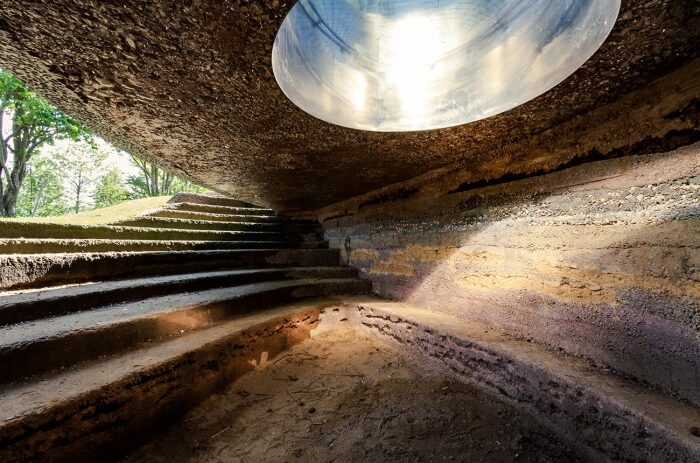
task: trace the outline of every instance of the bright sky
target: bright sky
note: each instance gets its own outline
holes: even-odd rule
[[[138,174],[138,169],[131,164],[129,155],[125,153],[120,153],[113,147],[109,143],[98,137],[97,136],[96,141],[99,149],[109,154],[104,167],[105,172],[113,167],[115,167],[121,171],[123,179],[129,176]],[[47,145],[42,148],[41,153],[42,156],[50,156],[55,152],[63,149],[71,144],[77,143],[69,140],[58,140],[52,145]]]

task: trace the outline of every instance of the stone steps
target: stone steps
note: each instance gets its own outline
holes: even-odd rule
[[[280,267],[339,266],[339,250],[327,249],[267,249],[245,250],[186,251],[160,252],[128,252],[0,255],[0,290],[43,287],[92,281],[114,280],[120,278],[133,278],[149,276],[161,276],[205,271]]]
[[[0,239],[0,254],[37,254],[60,253],[88,253],[121,252],[172,251],[205,250],[263,249],[315,249],[328,247],[326,241],[223,241],[153,240],[121,240],[99,239]]]
[[[178,193],[169,200],[169,204],[175,203],[176,204],[186,203],[229,207],[250,208],[259,209],[259,206],[246,202],[227,197],[214,194],[181,193]]]
[[[211,213],[221,215],[240,215],[267,216],[276,217],[277,213],[271,209],[248,207],[234,207],[205,204],[199,204],[187,202],[182,203],[170,203],[165,206],[164,210],[171,210],[206,213]]]
[[[303,267],[213,271],[169,276],[153,277],[86,284],[6,294],[0,300],[0,326],[3,326],[95,309],[96,307],[127,302],[180,293],[184,293],[273,281],[320,279],[349,279],[357,277],[357,271],[351,268],[337,267]]]
[[[398,343],[423,361],[429,361],[464,380],[525,411],[559,434],[572,446],[577,447],[593,461],[654,462],[700,462],[700,438],[697,434],[700,421],[700,409],[660,389],[652,388],[632,379],[616,375],[583,359],[548,349],[544,346],[502,335],[488,326],[477,324],[449,314],[401,303],[368,300],[345,304],[345,309],[333,314],[360,326],[368,332]]]
[[[137,347],[143,343],[158,342],[190,331],[204,328],[241,314],[305,298],[349,294],[362,294],[368,291],[367,282],[354,278],[311,278],[282,281],[270,281],[198,291],[192,291],[104,306],[85,311],[23,323],[8,325],[0,328],[0,383],[10,383],[29,376],[64,368],[83,362]]]
[[[170,205],[163,208],[144,215],[150,217],[179,219],[192,220],[214,221],[233,222],[247,222],[251,223],[256,222],[265,223],[269,222],[280,223],[288,222],[291,220],[282,216],[270,215],[231,214],[225,214],[205,212],[200,212],[177,209],[173,209]]]
[[[320,232],[321,228],[319,223],[309,222],[255,222],[195,220],[187,219],[155,217],[149,216],[145,216],[116,223],[113,225],[128,227],[173,229],[184,230],[239,231],[287,232],[288,233],[311,234]]]
[[[83,348],[73,353],[74,344],[66,344],[71,359],[81,359],[88,350],[93,357],[67,364],[63,370],[42,373],[27,380],[0,385],[0,440],[0,460],[9,462],[36,459],[70,461],[117,457],[183,414],[186,410],[222,388],[245,372],[274,363],[274,359],[288,347],[307,338],[313,328],[318,332],[348,325],[401,345],[418,361],[431,363],[458,381],[466,381],[536,418],[584,456],[586,461],[662,461],[695,462],[700,458],[700,447],[692,430],[697,427],[700,411],[673,396],[603,370],[583,360],[526,341],[510,338],[488,328],[445,313],[414,306],[363,297],[351,297],[303,300],[297,304],[252,311],[241,290],[239,300],[216,290],[191,295],[190,301],[178,300],[184,307],[193,301],[200,305],[213,304],[216,309],[171,308],[173,299],[155,298],[155,303],[144,309],[129,303],[136,311],[125,316],[135,320],[136,339],[126,340],[128,347],[110,354],[112,343],[123,339],[114,335],[119,325],[128,330],[129,321],[112,306],[111,317],[87,313],[101,324],[93,340],[85,318],[76,322],[75,314],[67,317],[37,340],[54,346],[49,352],[59,351],[66,333],[74,332]],[[3,366],[48,361],[28,356],[26,360],[4,361]],[[159,321],[139,326],[151,316]],[[257,307],[258,298],[250,298],[251,303]]]
[[[0,388],[0,461],[8,462],[47,460],[54,461],[97,461],[103,458],[112,461],[167,423],[179,417],[194,405],[226,387],[231,381],[271,359],[287,348],[308,338],[310,330],[317,325],[320,307],[331,303],[322,301],[310,301],[302,303],[244,314],[210,328],[176,335],[162,342],[143,346],[111,357],[90,362],[27,382]]]
[[[246,231],[239,231],[223,230],[195,230],[104,225],[96,226],[79,226],[58,224],[9,222],[0,227],[0,238],[11,239],[27,238],[32,239],[103,239],[126,240],[156,240],[160,241],[175,240],[202,241],[322,241],[322,235],[317,231],[311,230],[307,233],[300,233],[293,231],[268,231],[263,224],[252,224],[246,227]]]
[[[273,211],[226,198],[186,194],[177,197],[164,208],[118,224],[94,226],[12,223],[0,228],[0,402],[0,462],[36,460],[92,461],[99,456],[109,459],[130,446],[123,439],[138,441],[249,370],[307,336],[317,322],[320,302],[302,302],[320,298],[369,293],[372,285],[358,278],[356,270],[340,266],[340,251],[327,246],[318,223],[281,218]]]

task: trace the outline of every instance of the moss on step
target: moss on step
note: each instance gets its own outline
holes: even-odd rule
[[[124,202],[113,206],[97,209],[80,213],[54,217],[30,217],[14,218],[10,219],[6,218],[0,219],[0,230],[8,223],[18,224],[23,223],[58,224],[73,225],[83,226],[84,225],[97,225],[108,224],[117,221],[126,220],[140,215],[151,210],[158,209],[165,205],[170,198],[170,196],[155,197],[143,198]]]

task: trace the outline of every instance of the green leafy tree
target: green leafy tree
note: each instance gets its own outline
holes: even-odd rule
[[[86,142],[69,144],[54,155],[53,161],[61,170],[68,189],[67,195],[70,199],[71,208],[75,214],[87,209],[89,196],[88,192],[95,184],[101,176],[103,166],[107,157],[105,152]]]
[[[18,197],[16,211],[18,216],[53,216],[65,214],[67,210],[64,200],[64,192],[63,181],[53,163],[42,154],[33,158],[28,165],[23,187]]]
[[[183,192],[200,193],[204,193],[209,190],[186,179],[179,177],[175,177],[174,181],[173,181],[170,194],[173,194]]]
[[[151,163],[132,156],[131,158],[133,165],[139,169],[141,175],[135,176],[130,176],[127,182],[132,190],[133,196],[137,198],[170,195],[181,192],[192,192],[201,193],[207,191],[206,188],[199,186],[188,180],[179,177],[162,169]]]
[[[112,168],[100,179],[98,180],[93,197],[94,199],[94,204],[97,208],[110,206],[127,200],[130,196],[128,191],[123,184],[120,172],[117,168]]]
[[[130,177],[129,182],[135,194],[139,197],[155,197],[170,194],[173,181],[175,177],[173,174],[161,169],[156,165],[132,156],[131,158],[133,165],[139,169],[141,175]]]
[[[53,143],[55,139],[66,138],[76,140],[89,137],[90,133],[74,120],[48,103],[48,102],[29,90],[23,82],[5,71],[0,71],[0,216],[12,217],[16,215],[17,202],[19,194],[28,172],[28,164],[33,156],[38,153],[42,146]]]

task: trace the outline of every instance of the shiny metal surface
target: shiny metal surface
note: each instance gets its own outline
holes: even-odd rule
[[[407,131],[443,128],[483,119],[522,104],[549,90],[569,76],[594,54],[607,37],[619,14],[620,0],[300,0],[283,22],[275,40],[272,57],[273,71],[282,90],[296,105],[313,116],[337,125],[370,131]]]

